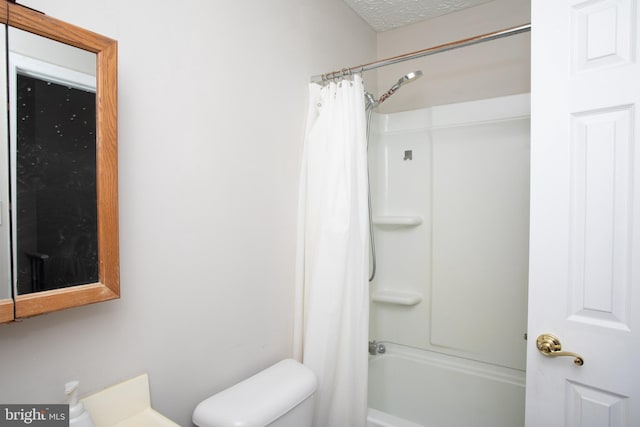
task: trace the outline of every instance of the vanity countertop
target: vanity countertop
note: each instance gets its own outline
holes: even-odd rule
[[[178,427],[180,426],[151,408],[148,375],[144,374],[107,388],[90,396],[84,397],[81,401],[90,415],[96,427]]]

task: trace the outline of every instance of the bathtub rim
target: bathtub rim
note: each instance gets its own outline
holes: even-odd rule
[[[374,408],[369,407],[367,415],[367,427],[426,427],[426,426],[396,416],[379,410]]]
[[[386,358],[403,358],[411,361],[415,363],[423,363],[432,365],[441,368],[481,377],[492,380],[504,382],[512,385],[525,387],[526,371],[502,366],[429,350],[410,347],[390,342],[385,342],[381,341],[380,344],[384,344],[386,350],[385,354],[369,355],[369,365],[380,363]]]

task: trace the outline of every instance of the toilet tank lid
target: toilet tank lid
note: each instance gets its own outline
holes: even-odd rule
[[[241,382],[216,394],[201,402],[193,412],[193,422],[199,426],[263,426],[269,424],[295,407],[305,400],[316,391],[317,381],[315,374],[307,367],[292,359],[285,359]]]

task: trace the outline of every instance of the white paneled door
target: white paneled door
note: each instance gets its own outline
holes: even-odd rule
[[[640,123],[638,112],[640,106],[639,25],[637,0],[532,0],[532,120],[530,273],[527,378],[526,426],[640,427],[640,255]],[[560,341],[563,351],[577,353],[585,360],[582,366],[574,365],[575,355],[544,356],[536,347],[536,337],[551,333]]]

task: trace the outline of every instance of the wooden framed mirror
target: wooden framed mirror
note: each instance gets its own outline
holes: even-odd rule
[[[0,323],[11,321],[14,317],[14,302],[12,298],[11,277],[11,260],[10,245],[9,202],[8,163],[9,163],[7,146],[8,142],[8,130],[6,126],[0,126],[0,160]],[[4,86],[0,87],[0,106],[7,106],[6,79],[6,56],[3,51],[0,55],[0,81],[5,82]],[[3,3],[0,7],[0,45],[4,50],[6,43],[7,7]],[[5,124],[7,111],[5,109]]]
[[[12,200],[5,201],[0,193],[0,224],[0,270],[5,270],[0,277],[0,323],[59,310],[118,298],[120,294],[119,271],[117,139],[117,45],[116,41],[5,0],[0,0],[0,21],[8,26],[4,66],[8,71],[4,86],[9,88],[8,98],[11,111],[3,111],[11,119],[8,134],[1,142],[13,157],[1,168],[0,186],[9,186]],[[72,113],[66,105],[51,103],[49,110],[59,110],[88,129],[86,138],[79,143],[85,147],[82,155],[90,164],[88,175],[79,175],[72,186],[65,181],[55,181],[54,186],[39,190],[38,203],[27,204],[25,193],[17,183],[26,181],[20,173],[20,160],[24,155],[13,154],[23,137],[37,121],[28,112],[38,108],[41,114],[48,104],[31,104],[32,87],[42,88],[33,90],[43,99],[46,93],[61,93],[68,101],[82,98],[85,103],[81,108],[85,117]],[[16,41],[21,34],[59,45],[62,51],[75,49],[81,55],[89,57],[91,82],[77,86],[65,77],[53,80],[23,71],[25,63],[45,64],[58,62],[57,58],[41,60],[35,55],[18,52]],[[31,217],[43,217],[38,225],[30,227],[40,230],[50,223],[57,223],[57,218],[66,217],[69,223],[60,227],[79,228],[78,223],[86,222],[81,238],[68,237],[66,232],[52,230],[63,240],[79,242],[65,247],[66,270],[89,271],[80,277],[64,281],[59,278],[61,270],[47,267],[64,258],[37,247],[43,237],[29,238],[30,244],[22,244],[26,221],[20,215],[27,211]],[[77,160],[66,158],[75,155],[66,146],[55,154],[60,169],[68,169]],[[39,130],[38,162],[45,151],[61,145]],[[9,299],[5,287],[7,268],[2,263],[7,257],[3,251],[9,253],[11,273]],[[74,187],[66,192],[75,191],[81,183],[83,188],[76,193],[59,197],[56,186]],[[28,177],[33,181],[54,180],[49,172]],[[11,246],[2,241],[2,226],[6,230],[10,224]],[[47,169],[48,161],[41,165],[34,160],[26,159],[34,170]],[[88,218],[77,220],[74,211],[89,211]],[[30,276],[30,286],[20,285],[21,276]],[[51,128],[57,119],[41,119],[37,122],[48,122]],[[57,48],[46,48],[50,57]],[[44,281],[44,265],[50,278]],[[15,87],[28,91],[28,96],[20,92]],[[12,170],[9,178],[5,169]],[[81,199],[85,201],[83,206],[78,205]],[[7,206],[13,208],[9,214]],[[68,69],[79,67],[75,64]]]

